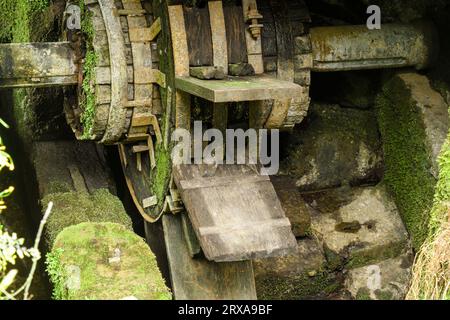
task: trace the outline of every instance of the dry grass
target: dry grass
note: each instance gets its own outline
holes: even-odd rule
[[[425,243],[418,254],[413,269],[413,277],[411,287],[407,297],[408,300],[450,300],[450,220],[442,222],[441,226],[433,238]]]

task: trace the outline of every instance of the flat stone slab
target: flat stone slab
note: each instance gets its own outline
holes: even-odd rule
[[[412,252],[395,258],[386,260],[378,263],[351,270],[348,273],[345,282],[345,288],[350,294],[353,299],[364,300],[403,300],[406,296],[409,286],[411,275],[411,268],[413,260]]]
[[[312,231],[322,240],[325,252],[329,261],[334,259],[335,268],[344,265],[348,268],[355,268],[398,256],[408,247],[408,235],[400,216],[394,203],[383,186],[379,185],[375,187],[353,188],[343,188],[322,192],[304,195],[305,199],[313,209],[312,214]]]

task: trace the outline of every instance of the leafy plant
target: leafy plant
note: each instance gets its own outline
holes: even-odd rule
[[[26,248],[24,245],[25,240],[18,237],[16,233],[8,233],[0,223],[0,300],[5,299],[15,299],[19,294],[23,292],[23,296],[25,300],[29,299],[29,291],[37,264],[41,257],[40,253],[38,249],[43,228],[54,204],[50,203],[40,225],[38,233],[33,248]],[[15,265],[17,260],[21,260],[26,258],[31,258],[33,263],[31,269],[25,282],[20,288],[13,293],[9,292],[8,290],[14,282],[18,272],[15,268],[8,271],[9,267]],[[14,171],[14,163],[11,156],[7,152],[2,140],[0,136],[0,173],[4,168]],[[7,189],[0,192],[0,213],[7,208],[4,199],[10,195],[15,190],[12,186]],[[8,128],[6,123],[0,119],[0,125],[4,127]]]

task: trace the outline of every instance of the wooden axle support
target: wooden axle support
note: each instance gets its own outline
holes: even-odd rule
[[[59,42],[55,43],[24,43],[0,44],[0,88],[38,87],[53,86],[61,86],[74,85],[78,84],[78,71],[79,69],[77,55],[70,42]]]

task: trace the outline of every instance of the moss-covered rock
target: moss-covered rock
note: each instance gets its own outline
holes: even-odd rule
[[[348,184],[357,185],[371,183],[376,183],[380,180],[383,165],[380,139],[375,116],[372,111],[343,108],[337,105],[311,104],[308,117],[302,125],[295,129],[295,133],[290,138],[288,143],[282,147],[282,161],[280,165],[280,174],[289,176],[295,179],[298,187],[303,191],[311,191],[337,187]]]
[[[109,300],[128,299],[151,300],[171,300],[171,292],[166,286],[157,265],[156,258],[149,248],[142,239],[122,225],[110,223],[83,223],[64,229],[58,236],[52,251],[47,258],[47,269],[54,287],[54,298],[60,300]]]
[[[354,299],[361,300],[401,300],[405,298],[411,278],[411,268],[413,257],[410,253],[395,258],[386,260],[378,263],[351,270],[346,274],[345,287],[346,289]]]
[[[324,298],[339,290],[342,284],[339,275],[329,271],[326,266],[327,263],[319,243],[316,239],[303,239],[298,241],[297,254],[277,258],[261,259],[253,262],[256,287],[258,299],[267,300],[287,300],[310,299],[322,297]]]
[[[336,271],[345,267],[349,269],[356,268],[398,256],[408,248],[408,235],[393,200],[389,197],[384,187],[380,185],[375,187],[353,188],[355,189],[345,188],[304,195],[305,199],[314,210],[312,217],[312,230],[322,241],[329,268]]]
[[[432,206],[438,173],[437,158],[448,131],[448,107],[440,95],[430,87],[429,81],[426,77],[413,73],[401,73],[391,78],[385,85],[377,100],[377,112],[379,125],[382,137],[385,160],[385,175],[384,180],[389,190],[394,197],[403,219],[411,236],[414,248],[418,249],[427,236],[430,211]]]
[[[54,204],[53,210],[46,226],[44,236],[47,244],[51,247],[59,233],[65,228],[85,222],[110,222],[124,225],[127,229],[132,230],[132,224],[131,219],[127,214],[120,199],[110,193],[105,189],[99,189],[90,194],[83,192],[76,192],[56,193],[47,195],[42,201],[45,207],[51,200]]]

